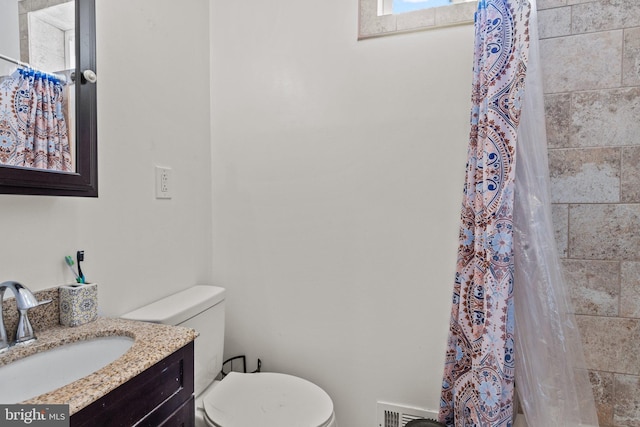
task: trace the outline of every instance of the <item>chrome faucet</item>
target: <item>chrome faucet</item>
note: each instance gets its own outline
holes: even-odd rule
[[[32,293],[31,291],[19,283],[12,281],[8,281],[0,283],[0,305],[4,299],[4,293],[6,289],[11,289],[14,294],[17,308],[19,312],[19,318],[15,341],[11,343],[8,339],[4,323],[4,315],[1,304],[0,306],[0,352],[4,351],[14,344],[25,343],[36,339],[34,332],[27,315],[28,310],[41,304]],[[48,301],[41,303],[47,303]]]

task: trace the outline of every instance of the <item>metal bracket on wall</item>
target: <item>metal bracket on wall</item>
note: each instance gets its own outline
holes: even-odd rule
[[[247,373],[247,369],[246,358],[244,354],[239,356],[231,357],[223,362],[222,371],[221,369],[220,377],[223,378],[229,373],[233,371],[236,372],[240,372]],[[255,370],[250,373],[256,373],[261,372],[261,366],[262,364],[261,359],[257,358],[257,366],[256,370]],[[237,360],[241,361],[242,367],[241,371],[234,369],[234,361],[239,361]]]

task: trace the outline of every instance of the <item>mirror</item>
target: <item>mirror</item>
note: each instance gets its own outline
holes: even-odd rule
[[[95,0],[0,0],[0,20],[18,13],[19,18],[9,21],[18,23],[12,27],[18,36],[6,34],[12,26],[0,21],[0,55],[16,62],[0,59],[0,76],[6,76],[8,67],[14,69],[25,69],[25,63],[37,70],[63,77],[66,82],[65,93],[70,94],[65,104],[69,106],[68,113],[64,115],[67,122],[71,170],[65,171],[6,165],[0,165],[0,194],[18,194],[97,197],[97,119],[95,74],[96,66],[95,43]],[[50,46],[53,39],[58,40],[54,46]],[[15,39],[19,40],[19,47],[15,47]],[[43,26],[55,29],[43,30]]]

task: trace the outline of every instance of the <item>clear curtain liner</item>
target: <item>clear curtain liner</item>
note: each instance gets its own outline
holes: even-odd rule
[[[518,134],[514,219],[515,283],[514,287],[517,361],[516,372],[516,389],[529,427],[548,427],[599,426],[588,372],[586,368],[580,335],[563,276],[552,225],[545,120],[535,1],[531,1],[532,11],[530,23],[531,39],[524,102]]]

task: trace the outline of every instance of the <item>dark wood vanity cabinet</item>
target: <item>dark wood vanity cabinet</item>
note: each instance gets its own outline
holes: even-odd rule
[[[71,416],[70,427],[127,427],[131,426],[150,427],[193,427],[195,422],[194,385],[194,343],[191,342],[143,372],[96,401]]]

